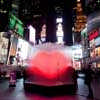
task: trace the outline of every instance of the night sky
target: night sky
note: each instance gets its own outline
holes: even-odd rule
[[[19,19],[23,22],[26,27],[27,24],[31,24],[35,27],[37,31],[37,36],[39,36],[38,34],[39,34],[41,30],[41,27],[45,22],[47,26],[47,41],[51,42],[55,42],[56,40],[56,24],[57,12],[55,10],[56,7],[59,7],[63,9],[62,17],[63,19],[63,23],[64,37],[64,41],[65,41],[67,45],[71,45],[72,43],[72,15],[73,17],[72,10],[73,6],[75,6],[75,0],[31,0],[29,1],[25,0],[21,0],[19,4],[20,4],[19,7]],[[23,9],[27,9],[28,11],[26,12],[31,13],[26,15],[22,13]],[[33,16],[37,14],[39,14],[42,16],[40,17],[36,18]],[[1,22],[4,24],[6,23]],[[39,6],[39,7],[37,6],[38,4]],[[9,6],[10,8],[10,3]],[[2,19],[1,17],[0,19]]]
[[[42,10],[42,15],[43,15],[40,21],[40,18],[38,22],[40,22],[36,25],[37,22],[35,17],[35,19],[33,19],[34,25],[32,26],[36,26],[38,31],[37,30],[37,34],[39,34],[40,28],[37,28],[40,26],[41,28],[41,25],[45,22],[47,26],[47,40],[45,41],[50,42],[56,42],[56,22],[57,14],[55,10],[56,5],[57,6],[60,6],[63,10],[62,19],[63,17],[63,24],[64,36],[64,40],[67,46],[68,45],[72,45],[72,18],[73,14],[72,13],[72,9],[75,4],[75,0],[69,0],[71,1],[63,0],[45,0],[47,1],[43,0],[45,1],[45,3],[41,2],[41,6],[40,6]]]
[[[72,9],[75,3],[76,2],[74,2],[71,0],[70,1],[64,0],[57,0],[60,2],[58,3],[64,2],[63,7],[63,16],[62,14],[63,22],[64,36],[64,40],[66,44],[67,45],[72,45]],[[50,12],[49,10],[48,13],[49,11],[48,15],[47,19],[48,17],[47,22],[47,41],[51,41],[51,39],[53,43],[54,42],[56,41],[56,33],[55,35],[56,29],[55,31],[56,27],[56,21],[55,23],[56,19],[57,16],[54,15],[56,15],[54,10],[53,12],[53,8],[51,8],[51,11],[49,7]],[[52,7],[52,6],[53,2],[51,5],[48,6],[51,7]]]

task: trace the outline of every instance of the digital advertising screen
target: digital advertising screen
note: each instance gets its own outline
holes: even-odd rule
[[[11,13],[9,13],[9,29],[10,29],[16,32],[18,35],[23,36],[24,32],[24,26],[22,22],[14,15]]]

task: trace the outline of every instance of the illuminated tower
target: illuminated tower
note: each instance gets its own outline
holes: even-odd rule
[[[35,38],[36,32],[35,28],[31,25],[28,26],[29,32],[29,40],[31,44],[35,44]]]
[[[64,43],[63,38],[64,37],[63,28],[62,21],[63,23],[62,18],[57,18],[56,23],[57,21],[57,32],[56,30],[57,43],[62,44]]]
[[[79,42],[81,38],[81,34],[79,33],[83,30],[81,29],[84,29],[86,24],[87,18],[83,13],[82,5],[81,0],[77,0],[77,4],[75,8],[73,9],[76,10],[76,20],[74,24],[74,31],[75,35],[74,33],[75,39],[75,41]]]

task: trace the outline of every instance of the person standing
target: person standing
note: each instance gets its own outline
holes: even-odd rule
[[[91,83],[93,79],[93,70],[91,69],[91,65],[89,64],[87,69],[85,71],[85,83],[88,87],[89,92],[88,97],[89,98],[93,98],[93,93],[91,85]]]

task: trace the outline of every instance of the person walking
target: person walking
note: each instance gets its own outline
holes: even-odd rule
[[[85,71],[85,83],[88,87],[89,95],[88,93],[88,98],[93,98],[93,93],[91,85],[91,83],[93,79],[93,70],[91,68],[91,64],[89,64],[87,69]]]

